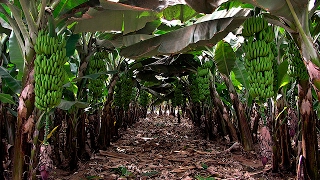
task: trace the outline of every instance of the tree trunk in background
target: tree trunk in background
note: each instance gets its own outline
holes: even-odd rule
[[[162,116],[162,107],[163,106],[159,105],[159,116]]]
[[[241,137],[241,141],[245,151],[249,151],[253,150],[254,146],[253,145],[253,140],[250,127],[246,114],[244,104],[240,102],[240,101],[232,83],[228,77],[224,76],[223,77],[225,82],[229,90],[229,92],[230,98],[234,107],[238,121],[238,125],[240,132]]]
[[[180,109],[178,105],[178,107],[177,116],[179,125],[181,123],[181,119],[179,109]]]
[[[298,105],[300,107],[300,111],[302,128],[302,152],[305,159],[308,175],[310,179],[319,179],[317,159],[318,157],[318,147],[316,129],[316,120],[314,117],[311,88],[309,81],[301,81],[300,79],[298,86],[298,94],[299,98]]]
[[[57,108],[55,111],[55,116],[54,123],[53,127],[58,127],[55,133],[53,134],[52,141],[53,146],[54,158],[52,158],[53,161],[55,165],[61,165],[62,161],[60,155],[60,139],[60,131],[62,127],[62,123],[65,119],[65,111],[62,110]]]
[[[101,127],[98,139],[98,145],[102,150],[106,150],[109,145],[110,145],[111,135],[111,126],[113,122],[109,122],[111,121],[111,114],[110,116],[111,110],[111,106],[113,99],[114,88],[119,78],[119,76],[115,74],[116,75],[113,75],[110,81],[110,86],[109,86],[107,99],[104,106],[102,113],[101,120]]]
[[[33,63],[31,63],[25,67],[24,78],[23,80],[22,91],[19,98],[18,113],[16,131],[14,147],[13,171],[13,180],[17,180],[26,179],[29,173],[23,173],[28,171],[28,165],[24,163],[25,156],[30,157],[31,149],[31,144],[28,143],[28,132],[25,131],[29,129],[32,134],[32,129],[34,125],[30,127],[26,127],[27,123],[32,121],[36,122],[32,117],[32,113],[34,109],[35,94],[34,93],[34,84],[33,86],[34,78]]]
[[[84,109],[79,109],[77,114],[78,118],[77,127],[77,154],[79,159],[82,160],[88,160],[90,159],[89,155],[86,151],[86,144],[87,134],[85,128],[86,113],[82,110]]]
[[[220,123],[220,124],[224,125],[225,123],[223,122],[226,122],[229,130],[230,136],[230,140],[237,141],[239,141],[238,134],[237,136],[237,131],[234,125],[231,121],[231,119],[226,107],[224,105],[219,95],[213,86],[212,87],[211,85],[210,90],[211,99],[213,99],[214,107],[218,107],[219,108],[218,110],[221,117],[221,120],[225,121]]]
[[[287,170],[290,168],[290,150],[289,148],[291,144],[290,143],[290,138],[288,132],[288,126],[285,119],[286,118],[285,113],[283,113],[279,115],[283,110],[285,105],[284,104],[284,99],[281,97],[277,102],[277,114],[278,118],[277,121],[282,122],[278,125],[280,125],[279,129],[280,139],[281,159],[281,163],[282,169]]]
[[[76,137],[76,125],[77,121],[75,112],[73,113],[71,113],[67,118],[66,141],[66,147],[65,151],[67,152],[65,156],[66,157],[68,158],[68,165],[67,170],[68,168],[71,172],[72,171],[76,170],[78,166],[77,165],[77,153],[76,148],[77,150],[76,140],[73,138]]]
[[[3,115],[3,119],[5,120],[4,122],[6,129],[5,133],[6,132],[7,133],[8,141],[9,144],[13,145],[15,140],[16,122],[16,117],[13,116],[9,111],[5,111]],[[5,108],[4,106],[3,108]]]

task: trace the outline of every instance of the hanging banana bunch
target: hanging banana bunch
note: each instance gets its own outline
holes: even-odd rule
[[[130,102],[131,102],[131,98],[133,87],[133,83],[132,78],[133,74],[129,72],[125,73],[120,74],[120,79],[117,81],[114,92],[114,105],[119,107],[123,107],[125,109],[123,110],[128,110]]]
[[[93,79],[89,80],[88,87],[90,94],[91,95],[93,99],[91,100],[95,103],[99,102],[102,98],[103,97],[103,93],[106,89],[106,81],[108,76],[106,75],[100,75],[97,79]],[[94,74],[98,73],[103,72],[106,70],[106,65],[104,59],[106,59],[108,57],[108,53],[104,51],[100,52],[97,52],[92,56],[89,62],[89,66],[88,73],[90,74]]]
[[[198,84],[198,89],[199,99],[202,103],[203,102],[210,96],[210,85],[209,74],[210,68],[213,66],[213,62],[212,61],[208,61],[205,63],[200,67],[198,67],[197,72],[197,76],[196,80]]]
[[[273,31],[272,26],[268,26],[267,21],[261,16],[254,16],[249,18],[244,22],[242,35],[246,38],[244,49],[245,53],[245,65],[249,75],[248,80],[250,84],[249,94],[254,98],[258,97],[262,99],[265,99],[273,96],[274,92],[273,88],[274,80],[273,64],[274,60],[274,55],[271,49],[272,45],[270,44],[275,40],[275,35]]]
[[[63,67],[67,60],[66,51],[66,41],[61,35],[52,37],[45,31],[41,30],[38,35],[34,48],[36,53],[36,58],[34,62],[34,66],[35,74],[34,72],[35,84],[35,105],[39,110],[47,111],[51,108],[56,106],[60,103],[62,95],[62,88],[65,77],[65,72]]]
[[[199,90],[198,86],[197,75],[195,74],[190,74],[188,77],[188,78],[190,85],[190,96],[193,103],[196,103],[200,101],[199,98]]]
[[[293,42],[289,42],[288,53],[287,52],[288,60],[288,72],[287,70],[288,75],[292,77],[297,78],[300,80],[308,80],[309,78],[309,76],[306,67],[303,62],[303,60],[300,54],[298,49],[296,47]]]

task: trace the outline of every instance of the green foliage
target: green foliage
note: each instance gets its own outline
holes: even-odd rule
[[[0,102],[4,103],[15,104],[17,103],[13,100],[13,99],[11,95],[2,93],[0,93]]]
[[[10,62],[11,62],[16,65],[16,69],[18,69],[18,73],[17,78],[19,80],[21,80],[24,72],[24,61],[22,49],[20,47],[15,34],[12,31],[10,36],[9,43],[9,50]]]
[[[122,166],[120,166],[116,168],[112,168],[112,172],[113,171],[119,174],[120,176],[125,177],[133,177],[134,175],[133,173],[129,171],[126,167]]]
[[[2,88],[7,87],[13,91],[15,93],[20,93],[21,89],[21,82],[15,79],[7,69],[1,66],[0,67],[0,77],[1,77],[3,81],[2,84],[3,82]]]
[[[233,69],[236,59],[235,53],[232,48],[230,44],[224,41],[219,41],[219,43],[218,43],[215,51],[213,56],[218,68],[219,72],[227,76],[229,76],[232,69]]]
[[[170,6],[163,11],[163,15],[165,19],[170,21],[173,20],[179,20],[182,22],[184,22],[190,19],[196,15],[198,14],[195,10],[190,7],[190,6],[182,4],[176,4],[178,5]]]

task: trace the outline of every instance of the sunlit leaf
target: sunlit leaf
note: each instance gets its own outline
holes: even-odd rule
[[[276,87],[277,87],[277,90],[286,85],[290,83],[290,78],[288,74],[287,73],[288,66],[288,62],[289,61],[285,60],[278,66],[277,72],[278,70],[277,75],[277,81],[278,83]]]
[[[10,61],[14,64],[15,64],[18,71],[17,79],[20,80],[22,79],[24,68],[25,63],[24,62],[23,53],[21,47],[20,47],[16,37],[14,33],[13,34],[13,30],[12,32],[9,39],[9,51]]]
[[[55,8],[53,12],[54,17],[56,17],[60,14],[63,14],[69,11],[70,11],[77,6],[82,4],[88,1],[89,0],[61,0],[57,6]]]
[[[47,139],[51,139],[50,138],[57,129],[59,126],[60,125],[57,126],[53,129],[51,131],[47,136]]]
[[[184,22],[190,19],[196,15],[197,14],[198,14],[195,10],[188,6],[183,4],[179,4],[172,6],[168,7],[163,11],[163,15],[165,19],[170,21],[173,20],[181,20],[179,21]]]

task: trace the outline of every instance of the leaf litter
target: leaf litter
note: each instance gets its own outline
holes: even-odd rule
[[[117,141],[112,143],[110,147],[105,151],[100,151],[92,155],[90,161],[84,162],[79,162],[79,167],[78,171],[72,174],[56,168],[51,174],[52,178],[58,180],[95,179],[118,180],[145,180],[149,179],[162,180],[185,180],[238,179],[244,179],[248,180],[259,179],[295,179],[283,174],[270,174],[271,166],[269,163],[264,167],[255,151],[249,152],[243,151],[241,145],[237,142],[229,142],[225,139],[218,139],[214,141],[205,140],[203,131],[193,125],[190,120],[182,118],[180,124],[177,123],[177,117],[165,115],[161,116],[149,114],[146,119],[141,119],[131,127],[124,131],[120,131],[121,135]]]

